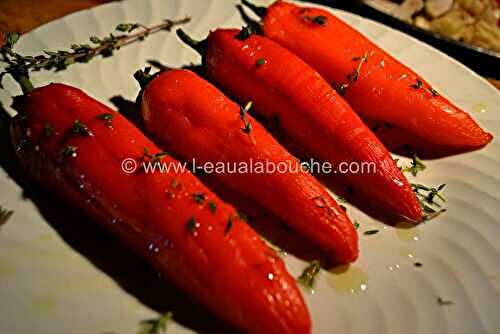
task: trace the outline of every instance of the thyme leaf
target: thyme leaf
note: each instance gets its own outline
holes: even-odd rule
[[[416,154],[414,154],[412,155],[412,159],[411,166],[409,167],[402,168],[400,169],[404,172],[412,172],[410,173],[414,176],[417,176],[418,172],[426,169],[426,165],[423,163],[421,159],[420,160]]]
[[[208,202],[208,207],[211,212],[215,214],[217,209],[217,206],[215,202],[211,201]]]
[[[411,185],[424,212],[424,220],[428,221],[436,217],[440,214],[445,212],[447,210],[442,208],[442,204],[447,201],[441,193],[446,184],[442,184],[437,187],[430,187],[420,184],[416,184],[412,183]]]
[[[91,132],[87,126],[80,121],[76,119],[71,129],[72,133],[77,134],[79,134],[83,136],[93,136],[92,132]]]
[[[206,198],[204,193],[194,193],[192,196],[193,199],[196,203],[201,204],[205,201],[205,197]]]
[[[259,67],[267,63],[266,59],[262,58],[260,58],[256,61],[256,65]]]
[[[225,235],[229,233],[232,228],[233,224],[233,221],[231,217],[229,217],[227,221],[226,226],[224,232]]]
[[[0,206],[0,226],[5,224],[8,220],[13,214],[14,212],[13,210],[9,210],[4,208]]]
[[[446,306],[453,305],[454,303],[454,302],[450,300],[446,300],[441,297],[438,297],[437,299],[437,303],[442,306]]]
[[[186,224],[186,228],[191,234],[195,235],[199,227],[199,224],[194,217],[191,217]]]
[[[421,80],[417,79],[416,78],[416,83],[409,86],[415,89],[421,89],[423,86],[423,84]]]
[[[155,334],[166,333],[168,322],[172,320],[173,314],[172,312],[168,312],[156,318],[145,320],[141,322],[141,328],[138,334]]]
[[[44,125],[44,133],[46,137],[50,137],[51,136],[55,133],[55,129],[54,128],[51,124],[47,123],[45,124]]]
[[[77,147],[72,145],[68,145],[70,146],[66,146],[61,152],[61,156],[64,158],[69,158],[73,159],[76,158],[77,154]]]
[[[320,264],[318,260],[314,260],[304,269],[302,273],[298,278],[298,282],[302,284],[304,286],[310,289],[314,288],[315,281],[321,269]]]
[[[110,113],[105,113],[97,116],[97,118],[103,120],[107,126],[111,126],[112,125],[112,121],[114,117],[114,115]]]
[[[345,94],[347,89],[355,83],[359,78],[361,70],[363,63],[367,62],[368,60],[368,52],[366,52],[360,57],[353,57],[352,60],[355,61],[359,61],[359,62],[356,68],[350,73],[346,76],[346,82],[342,83],[333,83],[332,86],[337,92],[340,96]]]

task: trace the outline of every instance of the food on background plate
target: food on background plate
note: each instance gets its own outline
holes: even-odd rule
[[[191,71],[171,69],[156,76],[147,75],[142,72],[143,88],[141,103],[145,127],[164,149],[172,152],[186,161],[195,160],[197,164],[217,166],[220,161],[226,164],[244,164],[248,172],[231,172],[232,168],[213,174],[222,184],[250,198],[279,217],[288,225],[322,249],[334,263],[350,263],[358,257],[357,235],[353,225],[344,211],[313,176],[303,168],[298,160],[285,150],[249,113],[248,109],[240,107],[226,97],[215,87]],[[251,171],[258,163],[271,164],[273,168],[286,169],[283,171]]]
[[[26,86],[19,112],[13,121],[13,140],[20,163],[31,177],[41,185],[80,209],[141,255],[170,280],[229,323],[249,333],[310,333],[310,318],[302,297],[293,278],[288,274],[282,261],[239,216],[233,207],[223,202],[188,171],[177,172],[174,168],[165,173],[146,173],[141,166],[141,162],[180,163],[161,151],[124,117],[75,88],[60,84],[52,84],[32,90]],[[139,167],[135,171],[122,169],[125,159]]]
[[[269,121],[279,123],[279,129],[315,159],[328,162],[337,167],[342,163],[372,164],[373,169],[367,172],[355,173],[350,170],[327,176],[331,181],[348,184],[349,192],[362,200],[365,205],[369,204],[383,209],[391,215],[417,222],[422,220],[423,214],[415,195],[406,179],[385,147],[345,102],[317,72],[296,56],[268,38],[251,33],[247,27],[241,30],[231,29],[218,29],[210,33],[205,41],[195,42],[181,30],[177,30],[178,35],[202,54],[205,67],[209,78],[222,87],[224,91],[241,103],[252,101],[256,113]]]
[[[403,1],[375,0],[364,0],[365,3],[378,10],[426,30],[432,31],[453,39],[500,53],[500,2],[497,0],[407,0]]]
[[[400,147],[402,151],[416,151],[424,157],[457,153],[481,148],[491,141],[492,135],[486,132],[474,121],[470,115],[450,102],[420,76],[391,56],[354,29],[327,11],[319,8],[302,7],[279,0],[267,8],[254,6],[245,1],[247,5],[263,18],[262,23],[254,24],[261,33],[297,55],[314,68],[341,94],[354,110],[366,121],[377,127],[377,133],[387,146]],[[384,135],[385,128],[391,129],[391,135]],[[426,144],[418,145],[419,140]],[[395,130],[398,135],[392,135]]]

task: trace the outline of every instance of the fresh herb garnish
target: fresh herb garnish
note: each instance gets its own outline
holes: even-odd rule
[[[431,93],[433,96],[439,96],[439,94],[434,88],[430,87],[428,89]]]
[[[453,305],[454,303],[454,302],[450,300],[446,300],[440,297],[437,298],[437,303],[442,306],[444,306]]]
[[[315,260],[314,260],[304,269],[302,273],[298,278],[298,282],[311,290],[314,286],[315,281],[317,276],[320,272],[321,267],[319,261]]]
[[[170,187],[172,188],[176,188],[178,185],[178,181],[174,178],[173,178],[170,183]]]
[[[66,146],[61,152],[61,156],[64,158],[69,158],[73,159],[76,158],[77,154],[77,147],[72,145],[68,145],[70,146]]]
[[[250,101],[243,107],[240,106],[240,118],[245,126],[240,130],[249,136],[255,145],[255,141],[251,135],[250,137],[251,129],[252,131],[252,126],[250,122],[249,122],[247,118],[247,114],[250,110],[252,107],[253,103],[254,102]]]
[[[353,221],[353,225],[356,230],[358,230],[360,226],[360,225],[357,221]]]
[[[359,61],[359,62],[356,68],[350,73],[346,76],[346,82],[344,83],[335,83],[335,81],[332,85],[339,95],[344,95],[347,89],[356,82],[359,78],[359,77],[363,63],[368,62],[368,52],[365,52],[363,56],[359,57],[353,57],[352,60],[355,61]]]
[[[208,202],[208,207],[211,212],[214,213],[216,212],[217,208],[217,206],[215,202],[211,201]]]
[[[166,333],[168,322],[172,320],[173,314],[172,312],[168,312],[156,318],[145,320],[141,322],[141,328],[138,334],[155,334]]]
[[[122,24],[118,24],[115,29],[122,32],[126,32],[129,33],[136,29],[140,26],[138,23],[120,23]]]
[[[419,267],[423,266],[421,265],[423,264],[419,262],[415,262],[414,265],[414,266]]]
[[[47,137],[51,136],[55,133],[55,129],[54,128],[51,124],[47,123],[45,124],[44,125],[44,133]]]
[[[432,187],[425,186],[421,184],[413,184],[412,182],[411,186],[417,197],[422,208],[425,213],[424,220],[429,220],[434,218],[447,210],[442,208],[442,204],[438,203],[437,200],[443,203],[447,200],[440,192],[445,186],[445,184],[442,184],[436,188]]]
[[[313,16],[307,16],[307,15],[303,17],[304,19],[304,21],[314,23],[312,24],[323,26],[323,27],[327,25],[328,18],[327,17],[323,15]]]
[[[93,136],[92,132],[91,132],[87,126],[80,121],[76,119],[71,129],[71,131],[75,134],[79,134],[83,136]]]
[[[415,89],[421,89],[423,86],[422,80],[421,82],[419,79],[416,79],[416,83],[409,86]]]
[[[117,26],[117,30],[129,32],[139,27],[141,31],[130,34],[125,34],[116,36],[112,34],[106,37],[101,38],[94,36],[90,37],[91,44],[72,44],[69,50],[45,51],[41,54],[36,56],[24,56],[19,54],[13,50],[14,44],[19,40],[19,33],[7,33],[6,42],[0,50],[1,57],[0,61],[6,63],[7,65],[0,74],[0,89],[2,79],[5,74],[9,73],[17,80],[27,80],[29,71],[50,70],[58,71],[66,69],[70,65],[76,63],[88,62],[97,56],[107,57],[112,55],[114,50],[118,50],[122,47],[131,43],[142,40],[148,36],[159,31],[165,30],[169,31],[174,26],[189,22],[190,18],[186,18],[179,20],[165,20],[161,23],[151,27],[147,27],[137,24],[121,24]],[[23,90],[28,91],[32,90],[33,86],[25,82]]]
[[[199,224],[194,217],[191,217],[186,224],[186,229],[192,234],[196,234],[197,231],[199,227]]]
[[[110,113],[105,113],[97,116],[97,118],[103,120],[107,126],[111,126],[112,125],[112,121],[114,117],[114,115]]]
[[[376,234],[380,231],[376,229],[372,229],[374,230],[368,230],[364,232],[364,235],[371,235]]]
[[[193,199],[196,203],[201,204],[205,201],[205,197],[206,198],[204,193],[194,193],[192,196]]]
[[[328,19],[327,17],[322,15],[319,15],[312,18],[312,22],[315,24],[323,26],[326,26]]]
[[[229,217],[227,221],[226,226],[224,232],[224,234],[228,234],[232,228],[233,224],[233,221],[231,217]]]
[[[165,157],[169,156],[169,153],[163,151],[153,154],[150,153],[148,148],[146,147],[144,147],[143,159],[150,159],[151,161],[156,162],[164,158]]]
[[[0,206],[0,226],[5,224],[8,220],[13,214],[14,212],[13,210],[9,210],[4,208]]]
[[[267,63],[266,59],[262,58],[260,58],[256,61],[256,65],[260,67],[261,66]]]
[[[426,165],[420,160],[416,154],[414,154],[412,155],[412,159],[411,166],[409,167],[402,168],[400,169],[404,172],[412,172],[410,173],[414,176],[417,176],[418,172],[426,169]]]
[[[331,207],[327,202],[322,196],[317,196],[312,198],[316,206],[316,207],[321,208],[321,209],[326,208],[329,215],[333,215],[332,214],[333,209]],[[341,204],[340,207],[346,211],[345,206],[344,208]]]
[[[416,78],[416,83],[415,83],[409,86],[415,89],[420,89],[424,88],[423,82],[421,80],[417,79]],[[432,95],[433,96],[439,96],[439,94],[435,89],[430,86],[427,88],[426,88]]]

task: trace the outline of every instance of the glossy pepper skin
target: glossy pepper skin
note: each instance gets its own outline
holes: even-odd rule
[[[317,245],[327,253],[330,259],[337,263],[350,263],[358,257],[357,235],[353,225],[343,210],[312,175],[300,168],[300,162],[289,153],[251,116],[241,110],[239,106],[228,98],[210,83],[188,70],[170,70],[159,75],[147,85],[142,95],[142,112],[146,129],[165,146],[186,161],[196,160],[197,164],[227,164],[224,173],[218,172],[213,175],[224,185],[248,197],[275,214],[291,227]],[[236,166],[256,169],[259,163],[263,166],[267,164],[275,168],[288,168],[285,172],[274,171],[270,169],[266,172],[249,171],[236,172]],[[245,130],[245,126],[249,126],[250,131]]]
[[[170,280],[205,305],[220,317],[243,331],[250,333],[310,333],[310,319],[305,305],[293,278],[288,274],[282,262],[248,225],[238,219],[233,208],[216,197],[191,172],[146,173],[142,170],[127,174],[122,169],[121,164],[124,158],[136,159],[138,163],[161,151],[125,118],[77,89],[61,84],[51,84],[34,90],[26,96],[23,112],[14,122],[13,139],[21,163],[35,180],[82,210],[143,256]],[[194,200],[193,194],[205,194],[202,202]],[[160,161],[175,164],[176,160],[164,156]],[[79,130],[74,129],[76,119],[80,122]],[[228,231],[227,220],[232,219],[232,226]],[[208,203],[214,203],[216,210],[211,209]],[[111,121],[101,115],[112,115]]]
[[[209,77],[240,102],[253,101],[256,112],[269,120],[278,119],[280,129],[311,156],[322,161],[329,161],[338,171],[341,164],[356,163],[373,164],[372,172],[352,173],[343,168],[346,173],[336,174],[354,188],[362,197],[379,207],[390,211],[393,215],[415,221],[422,220],[422,210],[408,182],[394,162],[391,156],[382,144],[345,102],[318,73],[296,56],[269,39],[254,34],[243,40],[237,37],[239,30],[225,30],[219,29],[209,34],[204,62]],[[260,58],[265,64],[257,64]]]
[[[492,135],[486,132],[474,121],[470,115],[453,104],[433,89],[425,80],[347,24],[323,9],[302,7],[282,1],[277,1],[265,10],[262,25],[262,31],[264,35],[297,55],[322,75],[327,81],[335,86],[347,82],[346,77],[356,69],[363,55],[367,55],[367,61],[363,62],[358,79],[345,90],[344,98],[361,117],[385,123],[400,129],[396,135],[393,130],[381,138],[404,140],[398,144],[407,144],[413,147],[420,147],[421,154],[427,156],[451,154],[480,148],[492,141]],[[424,145],[412,145],[414,136],[424,141]],[[384,134],[386,129],[379,129]],[[432,145],[438,146],[434,151]]]

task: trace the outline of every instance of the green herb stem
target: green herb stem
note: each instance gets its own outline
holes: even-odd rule
[[[162,23],[149,27],[138,24],[122,24],[117,26],[117,30],[128,32],[118,36],[111,34],[107,37],[101,39],[95,36],[90,37],[90,41],[94,46],[87,44],[75,44],[71,45],[71,51],[66,50],[52,51],[45,51],[41,54],[36,56],[23,56],[12,50],[20,35],[16,33],[8,33],[5,45],[0,48],[0,62],[8,64],[0,74],[0,88],[4,88],[1,85],[2,78],[8,73],[18,82],[22,89],[24,94],[28,93],[33,90],[33,86],[29,79],[29,71],[52,70],[58,71],[66,69],[70,65],[80,62],[87,62],[99,55],[103,57],[111,56],[114,50],[118,50],[122,47],[145,38],[150,35],[163,30],[169,30],[174,26],[190,22],[190,17],[178,20],[164,20]],[[137,28],[143,29],[135,33],[127,33]]]

